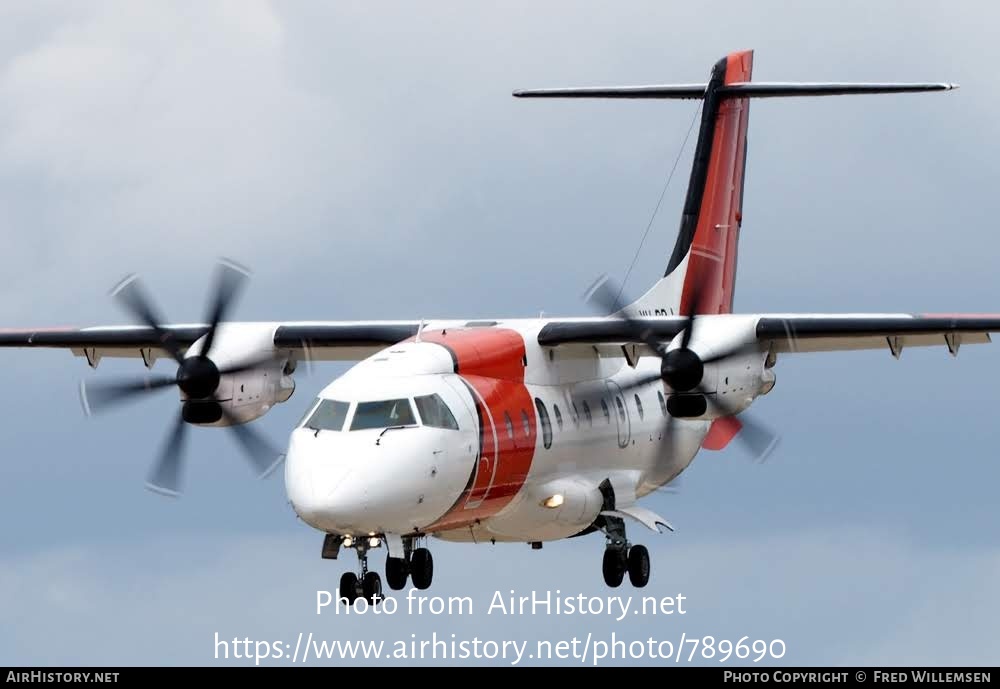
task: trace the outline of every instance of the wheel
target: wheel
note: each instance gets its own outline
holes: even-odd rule
[[[412,552],[409,566],[410,574],[413,584],[417,589],[424,590],[430,587],[433,577],[433,559],[430,551],[426,548],[417,548]]]
[[[358,578],[353,572],[345,572],[340,579],[339,592],[339,598],[344,599],[347,605],[352,605],[358,596]]]
[[[385,571],[385,578],[391,590],[402,590],[406,585],[409,574],[409,568],[405,559],[401,558],[397,558],[389,556],[386,560]]]
[[[650,561],[648,551],[643,545],[635,545],[629,549],[628,556],[628,573],[630,582],[634,587],[639,588],[645,587],[648,582],[650,574]]]
[[[362,583],[362,589],[364,597],[373,605],[377,605],[382,599],[382,581],[380,575],[376,572],[369,571],[364,576]]]
[[[610,548],[606,548],[603,559],[602,569],[605,582],[608,586],[614,588],[620,586],[624,578],[627,567],[627,563],[625,551],[621,549]]]

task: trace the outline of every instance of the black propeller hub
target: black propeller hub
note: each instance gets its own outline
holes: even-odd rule
[[[176,383],[185,394],[191,399],[204,399],[212,396],[218,387],[221,379],[220,371],[214,363],[206,356],[199,355],[183,359],[177,372]]]
[[[698,355],[693,351],[687,348],[677,348],[667,352],[662,356],[661,375],[665,382],[674,390],[680,392],[687,392],[698,386],[704,376],[704,364]]]

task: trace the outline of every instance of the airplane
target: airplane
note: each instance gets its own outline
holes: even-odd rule
[[[342,575],[338,595],[346,603],[383,601],[382,576],[368,567],[369,551],[386,547],[385,579],[392,590],[429,588],[435,570],[428,537],[467,543],[522,542],[540,548],[543,542],[603,533],[602,576],[609,587],[647,585],[651,569],[648,549],[630,539],[627,526],[659,532],[673,527],[639,500],[676,480],[701,450],[720,451],[736,437],[759,456],[772,449],[777,435],[746,414],[753,401],[773,389],[777,358],[798,353],[884,349],[897,359],[905,347],[944,345],[955,356],[961,345],[987,343],[1000,326],[1000,314],[732,313],[743,199],[749,106],[752,99],[941,91],[957,88],[948,83],[795,83],[751,81],[753,51],[738,51],[714,63],[707,83],[514,91],[517,98],[700,99],[700,124],[678,234],[664,274],[641,297],[629,303],[609,279],[598,281],[587,298],[601,316],[389,321],[241,322],[226,320],[248,272],[234,262],[221,262],[205,322],[167,325],[135,276],[123,280],[111,293],[140,325],[0,331],[0,346],[66,348],[95,368],[106,357],[138,357],[149,370],[161,359],[173,360],[177,372],[80,385],[87,413],[101,411],[151,392],[176,388],[180,408],[149,476],[148,487],[171,496],[179,494],[185,430],[190,425],[230,428],[258,474],[267,475],[283,462],[286,494],[299,519],[324,534],[321,557],[336,560],[341,551],[355,550],[359,567]],[[297,366],[318,361],[358,362],[311,401],[281,454],[250,423],[293,396]]]

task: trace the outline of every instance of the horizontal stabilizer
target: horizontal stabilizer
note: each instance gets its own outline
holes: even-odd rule
[[[676,84],[674,85],[662,85],[603,87],[563,88],[515,90],[512,95],[519,98],[621,98],[644,99],[702,99],[705,93],[707,84]]]
[[[762,98],[877,94],[941,91],[957,89],[959,85],[948,83],[825,83],[739,82],[719,87],[716,93],[721,98]],[[648,85],[632,86],[535,89],[514,91],[513,96],[520,98],[611,98],[634,99],[702,99],[708,84],[679,84],[675,85]]]
[[[719,94],[724,97],[745,97],[756,98],[847,95],[882,94],[920,92],[952,90],[958,88],[958,84],[944,83],[792,83],[770,82],[754,82],[752,83],[736,83],[724,86],[719,89]]]

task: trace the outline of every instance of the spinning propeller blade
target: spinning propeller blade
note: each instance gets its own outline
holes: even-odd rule
[[[265,477],[279,464],[282,457],[259,432],[247,426],[215,396],[222,376],[255,371],[279,365],[284,357],[274,353],[220,369],[210,357],[217,342],[217,333],[231,310],[249,275],[249,271],[232,261],[222,260],[218,266],[215,285],[207,311],[207,328],[199,352],[186,356],[145,291],[136,275],[125,277],[110,293],[137,320],[154,331],[161,345],[179,365],[174,376],[159,375],[106,382],[80,383],[81,401],[85,411],[89,415],[138,398],[149,393],[175,386],[186,396],[185,405],[217,405],[219,417],[225,420],[258,476]],[[183,453],[188,424],[182,411],[177,416],[155,462],[146,485],[151,490],[167,495],[179,496],[183,461]]]

